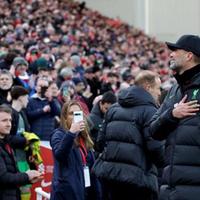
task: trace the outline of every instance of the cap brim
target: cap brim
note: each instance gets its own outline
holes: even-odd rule
[[[177,49],[181,49],[180,46],[179,46],[176,44],[168,42],[166,42],[167,47],[171,50],[172,50],[172,51]]]
[[[23,65],[27,67],[28,67],[28,63],[24,62],[22,63],[17,63],[15,66],[17,67]]]

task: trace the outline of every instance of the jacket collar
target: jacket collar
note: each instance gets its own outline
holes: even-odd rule
[[[190,69],[185,71],[182,75],[177,75],[179,74],[174,75],[174,76],[176,79],[179,85],[184,87],[184,86],[188,87],[192,85],[200,85],[200,64],[197,65]]]
[[[35,93],[30,97],[33,98],[42,100],[46,100],[45,96],[44,98],[40,97],[37,93]]]
[[[6,143],[8,143],[8,139],[9,141],[8,136],[3,137],[5,138],[0,139],[0,144],[1,146],[5,144]]]

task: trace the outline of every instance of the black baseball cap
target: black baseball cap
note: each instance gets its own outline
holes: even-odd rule
[[[173,50],[179,49],[183,49],[183,50],[191,52],[197,56],[200,57],[200,37],[196,35],[184,35],[182,36],[178,39],[176,43],[174,43],[166,42],[166,44],[170,50],[175,51]]]

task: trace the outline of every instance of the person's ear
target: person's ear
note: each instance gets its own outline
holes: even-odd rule
[[[143,87],[144,89],[149,92],[151,88],[150,84],[146,83],[143,85]]]
[[[192,59],[194,55],[192,52],[188,52],[187,55],[187,59],[188,61],[192,60]]]
[[[18,101],[22,103],[22,96],[19,96],[18,99]]]
[[[102,103],[100,99],[99,104],[100,109],[102,109]]]

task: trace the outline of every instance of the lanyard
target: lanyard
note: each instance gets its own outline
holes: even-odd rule
[[[84,143],[82,138],[80,138],[80,145],[79,149],[81,154],[83,164],[85,167],[87,162],[86,159],[87,155],[87,151]]]
[[[8,143],[6,145],[5,143],[5,148],[6,150],[9,154],[13,155],[12,149]]]

